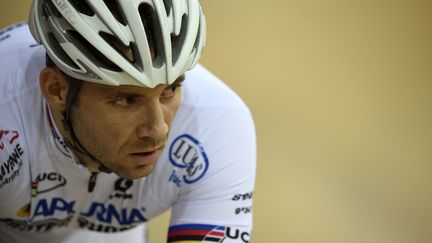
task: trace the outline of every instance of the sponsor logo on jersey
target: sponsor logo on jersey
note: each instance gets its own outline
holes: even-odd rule
[[[253,191],[251,192],[235,194],[232,198],[232,201],[237,202],[244,204],[249,204],[253,197]],[[248,214],[252,212],[252,206],[250,205],[243,205],[234,209],[235,215]]]
[[[45,199],[45,198],[38,201],[35,207],[33,218],[40,217],[46,218],[47,217],[51,217],[55,215],[61,215],[65,214],[68,215],[74,214],[75,212],[74,208],[76,201],[66,201],[65,199],[56,197],[55,198],[49,199]]]
[[[239,242],[238,239],[242,242],[246,243],[250,242],[250,232],[244,232],[238,229],[231,227],[213,225],[197,224],[184,224],[182,225],[177,225],[169,227],[168,241],[169,243],[174,242],[205,242],[220,243]]]
[[[86,218],[96,218],[99,222],[109,224],[118,224],[122,226],[133,225],[142,222],[146,222],[147,218],[143,215],[146,210],[144,207],[140,208],[124,208],[118,209],[115,205],[111,204],[106,204],[95,202],[93,202],[90,206],[87,212],[80,214]]]
[[[132,199],[133,197],[133,195],[132,194],[127,192],[133,185],[133,180],[128,180],[126,179],[120,178],[115,182],[114,189],[115,190],[109,197],[110,199],[114,198],[127,199]]]
[[[79,227],[87,229],[92,231],[108,233],[124,231],[133,228],[139,224],[147,221],[145,214],[146,209],[144,207],[140,208],[123,208],[119,209],[112,204],[105,204],[93,202],[90,206],[87,212],[81,214],[78,220]]]
[[[51,191],[52,191],[67,184],[67,181],[65,177],[60,174],[56,172],[52,172],[48,173],[43,173],[38,175],[35,180],[33,180],[31,185],[32,189],[32,196],[35,197],[39,194],[44,193]]]
[[[241,201],[252,200],[253,196],[253,192],[247,192],[249,193],[239,194],[235,194],[232,199],[234,201]]]
[[[18,212],[17,210],[16,216],[20,217],[21,218],[22,218],[30,216],[31,210],[31,203],[27,203],[27,204],[20,208]]]
[[[113,204],[107,204],[96,202],[92,202],[86,212],[81,212],[81,216],[88,219],[93,218],[102,223],[125,226],[147,221],[147,218],[144,216],[145,208],[129,208],[125,207],[121,208]],[[67,214],[65,215],[75,214],[76,200],[68,201],[62,198],[55,197],[51,199],[42,199],[38,201],[35,207],[33,218],[42,217],[50,217],[56,215]]]
[[[9,153],[9,157],[4,161],[0,161],[0,189],[7,184],[11,183],[13,181],[18,177],[23,164],[23,160],[22,159],[24,155],[24,151],[19,143],[17,143],[18,139],[21,135],[16,131],[12,131],[0,130],[0,152],[5,152],[3,151],[6,147],[10,147],[6,144],[12,145],[13,150],[10,148],[6,149]]]
[[[78,221],[78,226],[92,231],[103,232],[117,232],[130,229],[143,222],[147,222],[145,215],[146,208],[130,208],[122,206],[118,206],[111,204],[105,204],[93,201],[85,212],[81,212]],[[20,220],[7,218],[5,219],[0,219],[1,222],[13,228],[24,231],[39,232],[46,232],[55,228],[66,227],[76,213],[76,200],[69,201],[59,197],[55,197],[50,199],[45,198],[38,201],[35,205],[34,213],[30,220]],[[30,214],[30,204],[27,204],[16,213],[18,217],[28,217]]]
[[[12,228],[20,231],[29,232],[48,232],[53,229],[58,228],[66,227],[70,222],[73,216],[69,216],[64,219],[60,219],[52,218],[36,221],[28,222],[30,221],[24,220],[20,220],[8,218],[4,219],[0,219],[0,222]]]
[[[238,215],[244,214],[248,214],[252,212],[252,206],[247,206],[245,207],[239,207],[235,209],[235,214]]]
[[[208,158],[203,147],[199,141],[193,137],[187,134],[185,134],[176,138],[172,143],[169,150],[169,157],[170,161],[178,170],[174,170],[170,176],[169,180],[178,186],[182,186],[182,183],[191,184],[196,182],[202,178],[208,170],[209,164]]]
[[[0,150],[3,150],[7,144],[13,145],[16,140],[20,137],[20,135],[18,131],[14,131],[0,130]]]
[[[137,226],[135,225],[119,227],[104,224],[96,223],[92,222],[83,217],[81,217],[78,219],[78,223],[80,228],[84,228],[88,230],[93,231],[107,233],[111,233],[124,231],[133,228]]]

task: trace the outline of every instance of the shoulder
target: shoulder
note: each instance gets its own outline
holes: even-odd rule
[[[24,183],[21,183],[28,171],[25,167],[28,166],[28,143],[32,136],[31,133],[37,129],[34,127],[40,114],[39,106],[41,98],[38,82],[39,73],[44,64],[44,49],[38,46],[31,36],[26,24],[16,24],[0,30],[0,76],[1,87],[0,92],[0,187],[1,201],[13,196],[21,187]]]
[[[221,229],[220,235],[226,229],[236,229],[249,234],[252,224],[252,196],[254,188],[256,168],[256,139],[254,122],[250,110],[238,95],[218,78],[203,67],[199,66],[187,73],[183,89],[182,104],[174,121],[169,140],[168,160],[172,166],[168,181],[179,187],[178,195],[173,203],[172,215],[170,232],[176,234],[179,227],[186,230],[193,230],[203,226]],[[184,240],[189,240],[186,235]]]
[[[5,27],[1,29],[0,30],[0,47],[6,46],[10,46],[18,44],[18,42],[22,42],[27,40],[31,41],[32,38],[30,33],[28,29],[28,25],[24,22],[20,22],[22,23],[16,23]]]
[[[45,60],[45,52],[43,47],[37,44],[30,34],[27,24],[22,23],[20,24],[12,25],[1,30],[0,31],[0,56],[2,57],[0,60],[0,80],[2,84],[2,88],[0,91],[0,105],[10,100],[14,97],[27,91],[38,85],[38,79],[40,70],[43,68]]]
[[[175,126],[182,126],[181,130],[190,129],[194,130],[202,135],[202,132],[206,131],[217,130],[222,125],[226,125],[223,129],[224,131],[248,124],[253,125],[253,120],[252,115],[249,109],[242,99],[229,87],[220,79],[201,65],[197,65],[194,69],[187,73],[182,92],[182,102],[175,121]]]
[[[239,96],[220,79],[203,66],[198,64],[195,68],[187,73],[184,88],[184,97],[183,104],[186,106],[192,106],[196,108],[205,108],[225,106],[240,106],[246,109],[246,106]]]
[[[173,133],[177,134],[186,132],[191,136],[211,144],[215,142],[223,142],[228,138],[232,139],[238,136],[248,137],[254,137],[255,133],[255,128],[252,114],[248,107],[240,97],[220,79],[201,65],[197,65],[194,69],[186,74],[186,78],[182,92],[182,102],[173,124]]]
[[[256,138],[254,121],[249,109],[239,96],[219,79],[201,66],[187,74],[183,92],[182,105],[174,121],[169,141],[169,159],[174,167],[178,168],[179,178],[183,178],[185,183],[193,186],[206,185],[203,191],[208,191],[209,186],[222,188],[229,184],[234,184],[241,180],[245,181],[251,179],[246,187],[250,188],[255,173],[256,153]],[[221,176],[226,179],[221,181]],[[219,176],[211,176],[216,174]]]

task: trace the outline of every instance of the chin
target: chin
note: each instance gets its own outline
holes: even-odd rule
[[[145,166],[134,168],[122,168],[117,170],[115,169],[112,171],[120,177],[126,179],[135,180],[133,179],[138,179],[146,177],[152,173],[154,168],[154,166],[152,165],[147,165],[149,166]]]

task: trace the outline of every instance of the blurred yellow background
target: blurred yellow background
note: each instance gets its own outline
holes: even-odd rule
[[[347,0],[308,0],[296,1],[268,0],[264,1],[248,0],[201,0],[207,17],[208,25],[208,39],[202,63],[224,80],[242,97],[252,110],[256,122],[258,141],[258,169],[254,209],[254,231],[252,243],[290,243],[432,243],[432,2],[428,0]],[[1,27],[26,18],[30,0],[10,1],[2,0],[0,4],[0,23]],[[149,225],[152,243],[163,243],[165,238],[168,214],[164,214]]]

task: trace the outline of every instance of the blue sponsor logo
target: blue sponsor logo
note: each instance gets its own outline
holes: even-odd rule
[[[67,214],[71,214],[75,213],[74,209],[75,203],[75,201],[71,201],[69,202],[61,198],[53,198],[50,202],[46,199],[39,200],[35,208],[34,217],[40,216],[47,217],[52,216],[60,212],[66,212]]]
[[[80,214],[82,218],[95,218],[99,223],[103,223],[111,225],[115,225],[128,226],[147,221],[147,218],[144,216],[145,208],[119,208],[112,204],[106,204],[95,202],[93,202],[86,212]],[[54,198],[50,200],[44,199],[39,200],[36,206],[33,218],[40,216],[41,217],[48,217],[59,216],[63,214],[70,215],[75,214],[76,201],[67,201],[61,198]]]
[[[81,213],[81,215],[87,218],[96,217],[100,223],[114,224],[113,223],[114,220],[118,222],[118,224],[123,226],[126,225],[130,225],[142,222],[146,222],[147,220],[144,215],[145,208],[137,209],[139,208],[125,208],[118,210],[114,205],[110,204],[106,205],[101,203],[93,202],[89,209],[87,213]]]
[[[176,138],[172,143],[169,150],[169,159],[172,164],[176,167],[182,169],[173,172],[170,176],[169,180],[178,186],[181,186],[183,182],[187,184],[191,184],[196,182],[204,176],[208,169],[209,165],[209,161],[203,147],[199,141],[193,137],[187,134],[185,134]]]

